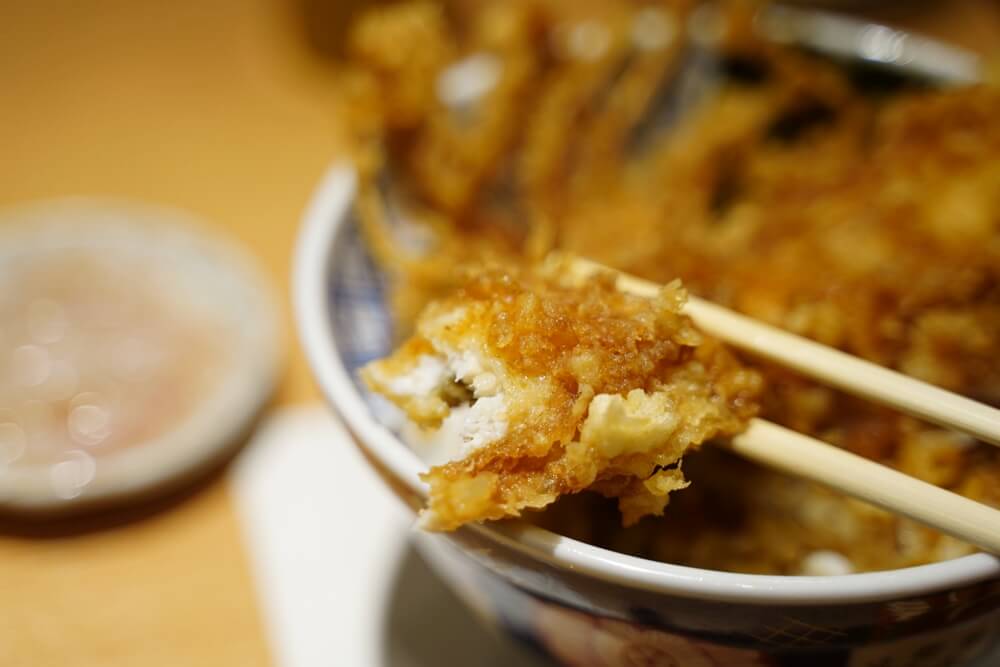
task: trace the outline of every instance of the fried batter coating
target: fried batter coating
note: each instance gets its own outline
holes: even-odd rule
[[[598,277],[575,287],[560,281],[558,263],[534,270],[493,269],[481,271],[453,295],[429,305],[418,320],[416,334],[389,358],[368,365],[361,374],[371,388],[389,397],[422,427],[458,436],[457,456],[423,476],[431,488],[424,526],[447,531],[468,522],[517,516],[525,509],[545,507],[561,496],[589,489],[617,499],[625,525],[664,511],[670,492],[688,486],[680,469],[680,457],[709,439],[741,432],[755,413],[762,384],[759,374],[742,366],[722,345],[700,334],[680,311],[687,295],[677,280],[666,286],[654,300],[617,292],[610,277]]]

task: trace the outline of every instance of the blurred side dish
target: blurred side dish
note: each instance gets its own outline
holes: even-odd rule
[[[758,39],[754,33],[755,3],[633,2],[401,2],[371,11],[355,22],[340,82],[362,177],[358,211],[367,242],[392,281],[392,300],[400,332],[408,333],[424,305],[454,291],[471,265],[530,265],[554,249],[569,251],[664,284],[679,277],[691,292],[797,333],[995,406],[1000,403],[1000,92],[988,84],[946,89],[871,72]],[[777,474],[707,448],[684,458],[690,487],[674,494],[665,514],[627,528],[599,494],[579,494],[556,503],[537,518],[559,532],[648,558],[725,570],[793,574],[861,571],[903,567],[970,553],[968,545],[817,486]],[[996,507],[1000,505],[1000,452],[964,436],[938,429],[806,381],[786,371],[747,360],[765,377],[761,415]]]

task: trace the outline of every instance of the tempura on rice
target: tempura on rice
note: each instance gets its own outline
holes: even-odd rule
[[[993,405],[1000,404],[1000,92],[988,84],[946,88],[859,71],[799,50],[762,41],[753,34],[757,2],[718,2],[708,15],[697,2],[563,2],[547,0],[442,3],[411,1],[373,9],[356,22],[341,80],[361,174],[358,214],[369,247],[389,277],[397,329],[404,338],[427,303],[454,293],[469,268],[485,264],[531,264],[557,248],[665,285],[679,277],[690,292],[855,355]],[[832,492],[705,449],[685,457],[690,488],[675,494],[664,515],[622,531],[618,511],[606,513],[596,494],[574,494],[540,516],[556,529],[627,552],[700,566],[779,573],[809,572],[817,554],[838,554],[846,571],[898,568],[969,553],[971,546]],[[766,379],[760,415],[995,507],[1000,505],[1000,451],[848,396],[779,368],[754,364]],[[705,95],[693,95],[684,73],[708,55],[714,58]],[[478,84],[468,98],[451,95],[447,84],[472,72]],[[392,224],[393,210],[404,211],[405,225]]]

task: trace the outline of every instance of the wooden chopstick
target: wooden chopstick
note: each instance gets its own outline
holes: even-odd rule
[[[938,425],[966,433],[987,443],[1000,446],[1000,410],[983,404],[758,321],[696,297],[690,296],[684,312],[706,333],[736,348],[741,349],[849,393],[898,410]],[[573,272],[580,276],[609,271],[616,274],[618,289],[642,296],[653,297],[661,287],[657,284],[618,272],[588,260],[574,258],[569,262]]]
[[[990,552],[1000,554],[1000,511],[941,488],[914,478],[870,460],[807,436],[761,419],[754,419],[746,431],[722,445],[743,457],[802,478],[809,479],[919,522]]]
[[[821,441],[761,419],[753,419],[748,429],[725,445],[735,453],[775,469],[815,481],[888,510],[910,518],[993,553],[1000,554],[1000,511],[914,478]],[[941,425],[959,430],[1000,446],[1000,411],[756,321],[700,299],[690,297],[685,311],[700,328],[716,338],[849,392]],[[616,271],[619,290],[642,296],[656,296],[660,286]],[[568,264],[571,273],[580,278],[612,270],[587,260],[572,258]]]

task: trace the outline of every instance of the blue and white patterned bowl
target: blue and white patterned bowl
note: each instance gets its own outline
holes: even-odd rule
[[[469,526],[449,534],[417,533],[417,544],[440,573],[476,611],[567,665],[818,665],[1000,665],[996,650],[1000,633],[1000,559],[985,553],[903,570],[829,577],[791,577],[732,574],[649,561],[592,546],[519,522]],[[422,506],[426,490],[418,475],[425,467],[415,454],[380,421],[355,373],[361,365],[388,352],[392,343],[391,321],[383,300],[383,283],[358,234],[352,209],[357,177],[349,165],[335,165],[325,174],[304,216],[295,258],[293,296],[300,337],[318,383],[351,432],[359,448],[390,489],[415,510]]]

